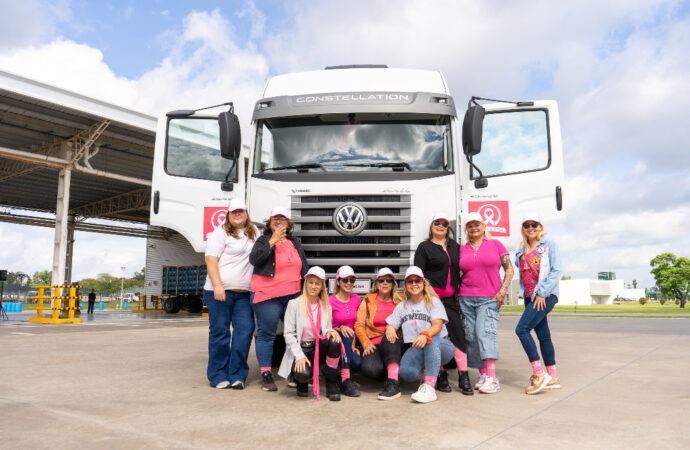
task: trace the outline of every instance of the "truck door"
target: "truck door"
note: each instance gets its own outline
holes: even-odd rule
[[[463,212],[479,212],[485,220],[487,227],[494,237],[500,238],[510,250],[515,250],[521,239],[521,217],[528,212],[537,212],[546,226],[564,221],[563,193],[564,171],[559,116],[556,101],[537,101],[514,103],[495,103],[483,105],[485,112],[481,129],[481,151],[466,158],[463,188]]]
[[[157,132],[152,182],[152,196],[150,221],[151,225],[161,226],[175,230],[184,236],[197,252],[203,252],[205,248],[206,235],[223,222],[229,199],[237,197],[244,199],[244,183],[237,183],[240,163],[233,167],[233,160],[221,157],[218,116],[206,117],[195,116],[187,117],[169,117],[164,120],[159,120],[159,128]],[[223,189],[223,185],[232,187],[232,191]]]

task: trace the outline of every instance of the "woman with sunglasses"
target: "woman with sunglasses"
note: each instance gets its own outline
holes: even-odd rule
[[[358,340],[363,348],[361,372],[366,377],[379,380],[385,379],[384,389],[378,396],[378,400],[391,400],[400,397],[399,372],[402,349],[402,341],[400,337],[385,336],[386,320],[400,301],[397,291],[397,284],[393,272],[385,266],[377,272],[371,292],[363,299],[358,310],[354,329]]]
[[[293,227],[288,209],[275,206],[266,222],[263,235],[258,238],[251,252],[249,259],[254,268],[251,284],[253,294],[253,308],[258,329],[255,341],[255,348],[261,374],[261,389],[268,392],[278,391],[271,372],[274,344],[279,322],[283,320],[288,302],[300,295],[302,278],[307,272],[306,258],[299,242],[291,234]]]
[[[475,387],[480,393],[492,394],[500,391],[500,385],[496,375],[495,363],[498,358],[498,335],[499,310],[504,300],[514,274],[508,251],[500,241],[491,238],[481,215],[475,211],[465,217],[465,231],[467,243],[460,247],[460,268],[462,275],[460,290],[460,298],[468,344],[468,366],[479,369],[480,377]],[[504,279],[500,279],[501,267],[504,271]]]
[[[551,239],[545,237],[545,230],[538,214],[530,213],[522,219],[522,243],[516,254],[515,260],[520,276],[520,292],[524,299],[525,308],[515,330],[532,366],[533,373],[530,379],[530,384],[524,392],[529,395],[536,394],[545,389],[559,389],[560,383],[556,369],[555,352],[549,328],[547,316],[558,301],[559,285],[562,269],[559,249]],[[542,367],[540,356],[531,334],[532,329],[536,333],[546,368],[546,373]]]
[[[211,386],[220,389],[243,389],[249,372],[249,367],[247,361],[254,329],[254,320],[250,298],[250,285],[252,274],[252,267],[249,261],[249,256],[259,232],[249,217],[244,200],[238,199],[231,199],[224,223],[208,235],[205,256],[207,275],[204,287],[203,298],[208,310],[209,330],[207,376]],[[230,330],[232,324],[232,336]]]
[[[442,364],[452,360],[455,348],[448,336],[446,310],[419,267],[411,266],[406,271],[404,282],[405,300],[398,304],[393,312],[387,319],[386,338],[393,338],[397,336],[398,330],[402,331],[405,350],[400,363],[400,377],[407,382],[422,380],[417,392],[412,395],[412,400],[423,404],[437,400],[435,389],[438,373]]]
[[[333,319],[333,328],[339,332],[346,353],[341,360],[341,392],[345,395],[351,397],[360,397],[359,387],[351,380],[351,371],[358,369],[361,365],[361,357],[358,350],[355,346],[355,337],[354,326],[357,316],[357,312],[362,300],[353,290],[357,279],[356,275],[352,267],[346,265],[339,268],[336,273],[334,294],[329,298]]]
[[[320,396],[319,374],[322,364],[327,390],[327,395],[330,401],[340,401],[340,392],[338,366],[341,354],[341,341],[339,333],[332,328],[332,316],[327,294],[325,270],[318,266],[313,266],[306,274],[302,294],[289,302],[285,315],[284,330],[286,349],[278,374],[286,378],[293,372],[296,383],[296,392],[298,397],[308,397],[308,383],[313,383],[314,398],[318,400]]]
[[[446,326],[451,340],[455,347],[454,357],[455,365],[451,361],[447,368],[458,367],[459,388],[464,395],[473,395],[474,391],[470,382],[467,367],[467,345],[460,307],[457,296],[457,290],[460,283],[459,264],[459,244],[450,237],[449,230],[450,220],[447,214],[440,212],[433,217],[429,229],[429,238],[419,244],[414,257],[414,264],[422,270],[436,295],[441,301],[446,311],[448,322]],[[452,392],[446,370],[442,367],[439,373],[436,388],[443,392]]]

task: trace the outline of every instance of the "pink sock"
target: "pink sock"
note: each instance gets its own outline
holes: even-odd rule
[[[454,358],[456,362],[458,370],[461,371],[467,371],[467,358],[466,353],[465,353],[458,349],[455,349],[454,354]]]
[[[263,375],[264,372],[269,372],[271,371],[271,367],[270,366],[268,367],[260,367],[260,371]]]
[[[326,357],[326,364],[328,367],[337,369],[340,359],[340,357],[336,357],[334,358],[330,357]]]
[[[484,361],[486,370],[486,374],[487,376],[492,378],[496,378],[495,369],[495,360],[493,359],[485,359]]]
[[[485,376],[487,375],[487,371],[486,367],[481,367],[483,368],[479,368],[478,370],[480,374],[481,375],[485,375]]]
[[[350,369],[341,369],[341,380],[344,381],[350,378],[351,374],[350,373]]]
[[[398,381],[399,368],[399,364],[397,363],[391,363],[387,366],[387,370],[388,378],[394,380]]]
[[[533,370],[533,374],[535,375],[539,375],[543,374],[543,370],[540,359],[536,361],[532,361],[531,363]]]
[[[548,366],[546,368],[548,374],[553,378],[557,378],[557,371],[555,363],[554,365]]]
[[[431,376],[424,376],[423,379],[425,384],[430,385],[428,386],[435,387],[436,385],[437,377]]]

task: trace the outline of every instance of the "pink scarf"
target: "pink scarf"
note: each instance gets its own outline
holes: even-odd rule
[[[316,321],[315,322],[311,312],[311,308],[307,308],[309,313],[309,320],[312,321],[313,329],[316,336],[315,342],[314,359],[312,366],[313,378],[313,391],[315,400],[319,400],[320,398],[319,370],[320,362],[319,347],[320,349],[320,340],[327,337],[321,335],[321,302],[319,298],[317,305]]]

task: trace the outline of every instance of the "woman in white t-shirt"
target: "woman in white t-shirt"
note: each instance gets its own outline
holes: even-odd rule
[[[207,377],[211,386],[220,389],[243,389],[249,372],[247,360],[254,329],[254,320],[249,291],[253,269],[248,259],[259,231],[250,220],[244,201],[240,199],[234,199],[230,202],[224,223],[208,235],[205,257],[207,272],[203,298],[208,310],[209,324],[209,332]],[[233,330],[232,337],[230,331],[231,323]]]
[[[423,380],[417,392],[412,395],[412,399],[420,403],[427,403],[437,400],[435,389],[437,378],[441,365],[449,362],[453,357],[455,348],[448,336],[448,332],[445,325],[448,321],[446,310],[419,267],[413,265],[407,269],[404,282],[406,299],[397,305],[393,312],[387,319],[386,336],[394,336],[401,328],[404,343],[407,348],[402,356],[399,374],[401,379],[405,381]]]

